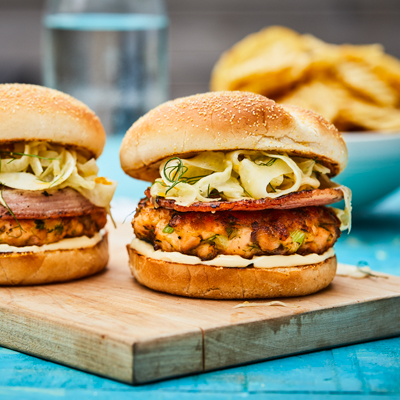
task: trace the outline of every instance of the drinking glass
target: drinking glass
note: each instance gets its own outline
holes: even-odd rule
[[[85,103],[98,114],[108,134],[125,133],[134,121],[149,110],[168,99],[169,94],[167,44],[168,22],[164,0],[48,0],[43,21],[44,28],[43,43],[43,85],[66,92]]]

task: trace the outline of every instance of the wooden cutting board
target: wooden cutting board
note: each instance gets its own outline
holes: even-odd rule
[[[126,244],[132,236],[131,227],[127,224],[111,232],[111,260],[107,270],[93,277],[69,283],[31,287],[16,287],[0,288],[0,345],[86,371],[128,383],[135,384],[200,372],[262,360],[392,336],[400,334],[400,277],[356,279],[337,277],[327,289],[314,295],[283,300],[289,307],[269,306],[234,308],[241,301],[224,301],[189,299],[158,293],[140,286],[131,277],[127,264]]]

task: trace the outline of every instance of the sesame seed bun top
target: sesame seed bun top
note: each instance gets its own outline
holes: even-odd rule
[[[0,144],[18,141],[46,141],[74,147],[87,150],[93,156],[97,158],[102,152],[105,144],[106,136],[102,125],[98,117],[84,104],[72,97],[59,91],[35,85],[17,84],[0,84]]]
[[[336,128],[322,117],[314,112],[290,105],[279,105],[266,97],[252,93],[238,91],[201,93],[200,94],[167,102],[150,111],[133,124],[126,134],[121,145],[120,158],[122,168],[130,176],[143,180],[152,181],[159,176],[158,169],[159,162],[167,157],[176,156],[187,157],[203,151],[230,151],[240,149],[280,152],[312,158],[316,157],[331,170],[331,176],[335,176],[343,170],[347,163],[347,150],[344,140]]]

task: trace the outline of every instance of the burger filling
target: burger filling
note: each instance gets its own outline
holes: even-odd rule
[[[0,244],[6,244],[10,246],[20,247],[33,245],[38,246],[57,242],[65,238],[79,237],[84,236],[91,237],[106,225],[107,217],[106,210],[86,215],[67,218],[27,219],[18,219],[18,223],[14,219],[10,220],[0,220]]]
[[[321,188],[339,187],[343,192],[346,204],[345,211],[337,210],[336,212],[341,222],[341,229],[350,229],[351,193],[347,188],[337,185],[329,179],[330,169],[325,166],[317,159],[312,159],[281,154],[274,154],[262,151],[238,150],[229,152],[203,152],[189,159],[182,159],[178,157],[172,157],[161,162],[159,170],[161,177],[155,181],[150,190],[151,195],[154,199],[159,196],[174,200],[178,205],[189,206],[197,202],[215,202],[216,200],[235,201],[246,199],[252,199],[277,198],[291,193]]]
[[[0,147],[0,186],[31,191],[41,191],[51,189],[59,189],[70,187],[76,190],[98,207],[108,208],[116,188],[116,182],[98,176],[98,168],[94,158],[82,151],[51,143],[43,142],[20,142]],[[2,206],[7,207],[2,198]]]
[[[196,257],[203,262],[211,262],[215,259],[234,256],[243,261],[279,257],[324,257],[331,252],[334,244],[340,236],[340,231],[351,227],[351,190],[333,183],[328,176],[332,172],[321,160],[259,151],[238,150],[229,152],[204,152],[186,159],[175,156],[162,161],[159,168],[160,176],[147,193],[148,198],[141,201],[132,222],[137,243],[148,243],[163,254],[173,253]],[[276,201],[277,205],[271,206],[265,199],[289,198],[294,192],[296,197],[288,207]],[[342,198],[345,200],[345,210],[324,207]],[[246,202],[246,210],[229,210],[227,203],[234,204]],[[212,204],[215,210],[205,211],[205,204]],[[226,211],[215,211],[222,202]],[[318,197],[318,201],[311,203],[310,196]],[[303,262],[296,259],[295,264]]]
[[[132,223],[136,237],[152,244],[155,250],[161,250],[165,252],[178,252],[183,254],[196,256],[203,260],[210,260],[219,255],[235,255],[246,259],[250,259],[256,256],[275,255],[293,255],[323,254],[332,247],[340,235],[340,221],[331,209],[324,207],[303,207],[286,210],[238,211],[224,211],[212,213],[190,212],[178,212],[161,208],[155,208],[149,200],[142,200]]]
[[[94,158],[84,151],[79,150],[51,143],[38,142],[18,142],[0,147],[0,203],[3,208],[0,212],[0,244],[18,247],[35,245],[40,246],[60,241],[65,238],[85,236],[91,237],[105,226],[107,214],[110,210],[110,202],[116,188],[116,182],[98,176],[98,168]],[[63,211],[63,197],[66,212]],[[27,203],[32,200],[31,208]],[[9,205],[7,199],[13,199]],[[40,204],[44,205],[40,211]],[[31,193],[41,194],[36,196]]]

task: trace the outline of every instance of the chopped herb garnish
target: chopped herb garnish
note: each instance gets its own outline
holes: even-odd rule
[[[208,197],[211,198],[218,198],[220,197],[220,193],[217,189],[213,189],[209,195]]]
[[[170,159],[169,159],[164,166],[164,175],[168,182],[172,183],[172,185],[167,189],[166,194],[179,183],[181,178],[187,170],[188,168],[184,166],[182,160],[178,157],[174,157]],[[175,160],[179,161],[177,165],[167,166],[173,161]]]
[[[62,173],[58,179],[52,183],[49,187],[53,187],[64,175],[64,173]]]
[[[42,220],[34,220],[35,224],[35,228],[39,230],[44,229],[45,227],[45,222]]]
[[[228,239],[231,235],[235,230],[235,229],[231,227],[227,227],[226,229],[226,233],[227,233],[228,237]]]
[[[298,244],[297,250],[301,245],[302,245],[305,239],[306,235],[306,233],[300,230],[296,230],[292,232],[291,231],[290,235],[293,241],[294,242]]]
[[[247,191],[243,188],[243,189],[245,193],[246,194],[251,198],[253,198],[253,196]]]
[[[3,185],[0,181],[1,188],[0,195],[1,199],[1,203],[7,210],[10,213],[17,223],[19,228],[20,228],[22,235],[22,232],[25,232],[12,210],[10,208],[5,201],[3,196],[4,184]]]
[[[64,230],[64,227],[62,223],[60,223],[56,225],[54,229],[58,235],[62,234]]]
[[[174,232],[174,228],[168,225],[166,226],[165,227],[162,232],[165,233],[166,233],[170,234]]]
[[[133,211],[126,216],[123,221],[123,225],[125,223],[128,217],[132,215],[135,211],[134,209]],[[140,213],[142,209],[140,207],[138,210],[138,214]]]
[[[271,185],[271,183],[268,184],[268,185],[274,193],[275,192],[276,192],[275,188]]]
[[[164,166],[164,175],[167,181],[171,183],[171,184],[166,191],[165,195],[179,183],[187,183],[191,185],[195,184],[201,179],[212,174],[201,175],[192,177],[184,177],[183,175],[188,171],[188,167],[184,166],[182,160],[178,157],[174,157],[169,159]],[[169,166],[169,163],[174,160],[178,160],[178,164]]]
[[[335,224],[331,223],[322,223],[318,226],[321,228],[330,233],[332,232],[328,229],[328,226],[332,226]]]
[[[32,157],[41,159],[53,161],[53,160],[57,160],[57,158],[50,158],[37,155],[30,154],[17,152],[12,151],[8,151],[0,150],[0,153],[3,153],[11,155],[11,156],[16,155]],[[9,162],[16,160],[13,158],[14,159]]]
[[[252,250],[261,250],[261,249],[258,243],[254,242],[252,242],[252,243],[248,245],[248,248]]]
[[[216,238],[218,235],[216,234],[209,237],[210,238],[202,239],[201,242],[213,242]]]
[[[8,233],[7,231],[7,236],[13,238],[20,238],[22,236],[23,232],[22,228],[20,228],[19,235],[17,236],[15,236],[11,234],[17,227],[13,227],[13,229],[12,227]]]
[[[212,173],[208,174],[191,177],[182,177],[181,179],[183,183],[187,183],[191,185],[195,184],[196,183],[201,179],[205,177],[213,174],[215,172],[213,171]]]
[[[254,163],[257,165],[262,166],[266,166],[270,167],[271,166],[276,162],[277,158],[272,158],[267,162],[265,163],[259,160],[255,160]]]
[[[222,248],[226,248],[228,244],[228,237],[223,235],[216,235],[216,239],[215,237],[214,242],[215,243],[217,247]]]

